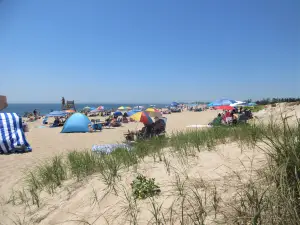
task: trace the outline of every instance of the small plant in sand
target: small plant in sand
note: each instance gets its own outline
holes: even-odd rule
[[[135,199],[145,199],[149,197],[152,197],[160,193],[161,192],[160,188],[156,183],[155,185],[155,180],[156,179],[152,178],[147,179],[145,176],[141,175],[138,175],[136,179],[131,183],[132,191],[133,189],[133,195]]]

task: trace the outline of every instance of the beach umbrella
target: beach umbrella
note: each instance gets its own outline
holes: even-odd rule
[[[99,106],[98,105],[97,110],[103,111],[104,110],[104,106]]]
[[[135,109],[128,111],[127,114],[129,117],[138,112],[141,112],[141,110],[136,110]]]
[[[91,107],[87,106],[83,108],[82,111],[89,112],[87,111],[91,111]]]
[[[214,107],[217,109],[224,110],[233,110],[234,108],[234,107],[227,105],[223,105],[222,106],[218,106]]]
[[[64,111],[52,111],[54,112],[51,112],[45,116],[49,117],[62,117],[67,115],[68,114]]]
[[[91,113],[97,113],[101,111],[102,110],[94,109],[89,112]]]
[[[150,116],[146,112],[142,111],[143,112],[138,112],[130,116],[130,118],[131,118],[136,121],[141,122],[145,124],[152,124],[153,122]]]
[[[160,117],[158,118],[162,117],[162,115],[160,111],[154,108],[149,108],[145,110],[151,117]]]
[[[117,109],[122,111],[127,110],[131,110],[132,108],[128,106],[121,106]]]
[[[180,104],[176,102],[172,102],[171,105],[172,106],[176,107],[177,106]]]
[[[234,104],[238,102],[236,101],[231,99],[227,99],[223,98],[218,100],[217,100],[208,104],[209,107],[217,106],[228,105]]]
[[[246,104],[245,102],[239,101],[235,101],[237,102],[229,105],[235,107],[236,106],[240,106]]]
[[[123,115],[121,111],[116,111],[116,113],[115,111],[113,115],[116,116],[122,116]]]

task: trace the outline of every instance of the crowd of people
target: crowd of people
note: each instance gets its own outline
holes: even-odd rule
[[[140,130],[136,132],[134,131],[129,131],[129,129],[127,134],[125,134],[126,141],[133,141],[135,138],[134,139],[135,135],[137,139],[147,139],[156,136],[164,135],[166,131],[166,120],[164,120],[164,118],[155,117],[154,120],[154,122],[149,124],[148,123],[144,123],[144,127]]]
[[[239,108],[235,108],[232,110],[224,110],[223,113],[219,113],[218,116],[208,125],[222,125],[220,124],[227,125],[235,125],[240,122],[241,123],[246,123],[248,120],[253,118],[252,111],[246,108],[241,107],[238,109]]]

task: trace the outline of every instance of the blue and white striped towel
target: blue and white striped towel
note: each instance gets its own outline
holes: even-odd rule
[[[0,154],[17,153],[33,151],[26,139],[25,135],[23,131],[22,120],[16,113],[0,113]]]

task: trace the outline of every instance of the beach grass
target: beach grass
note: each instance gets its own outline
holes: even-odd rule
[[[93,174],[99,174],[109,190],[117,191],[116,186],[122,175],[121,171],[140,163],[148,156],[152,156],[154,162],[161,161],[170,175],[171,167],[170,162],[165,154],[166,150],[170,151],[172,155],[185,160],[202,151],[214,151],[217,145],[235,142],[242,148],[258,148],[268,156],[266,166],[261,170],[254,169],[254,176],[245,181],[242,175],[236,172],[233,181],[236,192],[231,199],[222,199],[219,186],[205,183],[202,179],[193,183],[187,175],[176,175],[174,179],[172,195],[177,196],[175,201],[167,211],[162,207],[162,203],[157,203],[154,197],[150,199],[150,208],[152,216],[151,223],[156,224],[206,224],[207,220],[213,220],[225,224],[233,224],[242,225],[251,224],[255,225],[262,224],[297,224],[300,220],[300,127],[299,119],[295,126],[290,126],[286,118],[282,116],[282,123],[271,122],[267,125],[259,124],[244,125],[229,127],[215,127],[204,130],[194,130],[173,133],[167,138],[154,138],[150,140],[137,142],[131,151],[120,148],[109,154],[100,154],[89,151],[73,151],[67,154],[67,157],[56,156],[49,162],[41,165],[35,170],[30,172],[26,177],[28,194],[24,192],[21,196],[31,196],[32,204],[41,206],[40,192],[45,191],[51,194],[55,194],[55,190],[62,185],[66,179],[74,178],[79,181]],[[139,212],[138,205],[128,192],[125,199],[128,207],[126,211],[132,224],[138,224]]]

